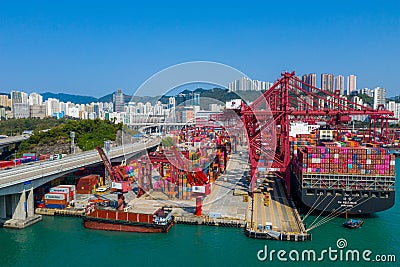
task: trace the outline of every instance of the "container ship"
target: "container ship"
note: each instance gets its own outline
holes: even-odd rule
[[[293,123],[291,127],[290,138],[292,160],[291,165],[291,177],[292,191],[305,206],[312,210],[329,213],[341,213],[363,215],[383,211],[393,207],[395,199],[395,156],[388,153],[385,149],[380,147],[376,144],[364,142],[363,136],[348,132],[342,132],[339,139],[337,132],[329,129],[320,129],[318,125],[309,125],[305,123]]]
[[[83,223],[86,228],[101,230],[123,231],[128,232],[156,233],[167,232],[173,225],[173,217],[170,210],[168,210],[161,208],[155,211],[154,214],[148,214],[134,213],[122,211],[106,209],[102,209],[92,206],[87,208],[86,214],[83,218]]]

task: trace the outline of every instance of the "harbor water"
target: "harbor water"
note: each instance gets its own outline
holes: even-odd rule
[[[347,229],[342,226],[344,218],[336,218],[312,230],[312,241],[304,242],[285,242],[250,239],[245,236],[243,229],[205,226],[176,225],[166,234],[151,234],[114,232],[85,229],[82,224],[82,220],[78,218],[54,217],[44,217],[42,221],[32,226],[22,230],[0,229],[0,266],[157,266],[285,266],[289,265],[304,266],[335,266],[339,265],[350,266],[399,266],[400,258],[400,228],[398,227],[400,219],[400,187],[397,181],[396,188],[396,205],[388,210],[362,218],[365,224],[359,229]],[[362,253],[367,250],[371,250],[370,263],[362,259],[358,262],[353,260],[345,261],[346,250],[357,250],[362,258]],[[301,255],[304,250],[315,250],[317,257],[315,262],[301,261]],[[323,250],[331,248],[337,251],[337,260],[332,260],[325,254],[322,262],[318,260]],[[397,262],[391,262],[379,263],[375,261],[375,255],[395,255]],[[287,262],[277,259],[277,250],[285,250]],[[396,173],[398,181],[400,177],[400,159],[396,159]],[[317,216],[308,216],[306,223],[311,224]],[[298,261],[291,251],[297,251],[301,254]],[[269,255],[264,261],[260,261],[264,256],[266,249]],[[269,256],[272,250],[276,250],[271,261]],[[289,252],[296,260],[289,258]],[[339,258],[343,251],[343,260]]]

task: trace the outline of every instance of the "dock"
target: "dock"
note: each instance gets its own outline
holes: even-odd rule
[[[282,179],[270,173],[266,178],[258,189],[254,193],[253,198],[249,199],[247,210],[246,225],[246,234],[250,237],[257,238],[281,240],[294,241],[303,241],[308,240],[312,237],[306,231],[305,227],[293,202],[287,198]]]
[[[249,195],[247,194],[249,184],[246,180],[249,170],[247,149],[243,148],[238,149],[243,153],[235,153],[231,154],[225,171],[213,184],[211,194],[204,198],[203,203],[203,215],[212,218],[218,218],[232,220],[236,220],[244,222],[246,218],[247,204],[244,200],[244,195]]]
[[[32,215],[34,216],[28,217],[24,220],[8,219],[0,219],[0,227],[16,229],[23,229],[38,222],[42,220],[42,216],[37,214]]]
[[[48,216],[56,216],[75,217],[81,217],[85,214],[85,210],[83,209],[54,209],[40,208],[36,208],[35,213],[38,214]]]

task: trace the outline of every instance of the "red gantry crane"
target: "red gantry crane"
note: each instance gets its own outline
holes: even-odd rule
[[[109,174],[112,181],[112,185],[111,187],[112,191],[117,193],[118,195],[118,205],[117,209],[120,210],[124,210],[124,205],[125,203],[124,198],[124,194],[132,190],[132,185],[128,175],[126,173],[124,168],[120,166],[113,167],[110,161],[107,157],[104,151],[101,147],[95,147],[98,152],[103,162],[106,169]]]
[[[380,141],[388,141],[388,120],[394,120],[393,112],[385,110],[380,107],[376,110],[366,106],[355,103],[342,96],[337,92],[326,91],[304,82],[295,76],[295,72],[284,72],[279,80],[275,82],[271,88],[266,91],[257,99],[249,105],[242,101],[240,105],[233,108],[243,124],[247,137],[251,171],[251,193],[254,192],[256,180],[256,172],[261,169],[275,173],[285,181],[288,195],[290,192],[290,171],[289,167],[290,159],[289,126],[290,121],[302,121],[311,123],[320,122],[325,122],[340,135],[343,125],[351,121],[351,116],[357,115],[370,117],[369,135],[372,141],[376,141],[378,137]]]

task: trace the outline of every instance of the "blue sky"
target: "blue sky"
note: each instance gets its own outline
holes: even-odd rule
[[[311,73],[357,74],[359,87],[385,86],[389,95],[400,94],[399,68],[400,58],[400,1],[287,1],[141,1],[56,1],[0,1],[0,92],[19,90],[43,92],[49,91],[88,95],[99,97],[121,88],[127,93],[131,93],[153,74],[175,64],[195,60],[214,61],[229,65],[255,79],[275,81],[283,70],[294,71],[298,74]]]

